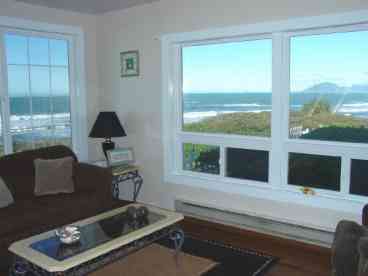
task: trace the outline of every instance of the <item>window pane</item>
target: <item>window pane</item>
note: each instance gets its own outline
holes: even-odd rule
[[[27,66],[17,65],[8,65],[8,73],[7,71],[8,77],[8,92],[10,97],[21,97],[28,96],[29,94],[29,75],[28,68]]]
[[[32,97],[46,96],[50,96],[50,70],[48,67],[32,66],[30,68],[30,73],[31,93]]]
[[[213,174],[219,174],[220,169],[219,166],[220,148],[216,146],[203,145],[187,143],[183,145],[184,156],[183,157],[184,170]]]
[[[254,150],[250,150],[234,148],[227,148],[226,155],[226,176],[230,177],[253,180],[257,181],[268,182],[268,178],[269,154],[267,151]]]
[[[291,38],[291,71],[290,129],[290,138],[351,142],[368,142],[368,79],[366,62],[368,58],[368,32],[364,31],[340,33],[306,36],[299,36]]]
[[[40,148],[54,145],[54,141],[53,136],[54,135],[53,128],[51,127],[44,127],[40,128],[35,128],[33,131],[34,148]]]
[[[69,96],[53,96],[52,98],[52,102],[53,110],[54,114],[60,114],[58,113],[64,114],[68,113],[69,119],[70,117],[70,100]]]
[[[51,61],[51,65],[62,66],[68,66],[68,45],[67,41],[61,40],[50,40]]]
[[[25,150],[29,150],[33,149],[33,137],[32,130],[30,129],[25,129],[19,130],[21,129],[12,130],[12,131],[13,151],[16,152],[24,151]]]
[[[32,128],[31,107],[31,103],[29,95],[29,75],[27,66],[19,65],[8,65],[8,84],[10,104],[10,127],[13,137],[17,141],[13,141],[13,144],[18,148],[18,145],[22,144],[20,148],[30,149],[26,146],[23,146],[25,137],[29,137],[28,131]]]
[[[49,50],[48,39],[44,38],[29,37],[29,46],[30,64],[33,65],[49,65]]]
[[[52,92],[54,96],[58,96],[62,95],[64,96],[69,94],[69,76],[68,69],[66,68],[58,68],[60,67],[54,68],[54,66],[51,70],[51,82]]]
[[[270,133],[272,69],[272,39],[239,42],[185,47],[182,50],[183,82],[183,131],[194,132],[219,133],[269,137]]]
[[[350,189],[350,193],[353,194],[365,196],[368,196],[368,161],[366,160],[361,160],[353,159],[351,162],[351,170]]]
[[[23,36],[14,35],[6,34],[4,37],[5,42],[5,46],[6,58],[8,64],[24,64],[22,65],[28,64],[27,43],[27,38]]]
[[[49,67],[31,66],[31,85],[32,105],[33,123],[33,127],[36,128],[43,126],[50,126],[52,123],[52,115],[51,117],[52,110],[50,94],[50,71]]]
[[[56,145],[65,145],[69,147],[72,147],[72,141],[71,137],[72,137],[71,129],[70,125],[64,125],[60,126],[56,126],[56,127],[54,130],[54,138],[55,136],[54,143]]]
[[[323,189],[336,191],[340,191],[340,180],[341,162],[341,158],[337,157],[318,155],[305,154],[297,153],[289,153],[289,159],[288,182],[291,185],[295,185],[299,186]]]

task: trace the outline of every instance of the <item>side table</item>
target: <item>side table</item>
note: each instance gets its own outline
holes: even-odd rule
[[[133,201],[136,202],[143,184],[143,179],[139,172],[139,166],[135,165],[121,165],[119,166],[114,166],[110,167],[112,174],[112,194],[114,198],[119,199],[120,189],[118,184],[126,182],[131,182],[134,186],[133,197]],[[105,161],[96,161],[91,163],[101,167],[108,167],[107,162]]]
[[[111,167],[112,171],[113,178],[112,183],[112,191],[114,198],[119,198],[120,191],[119,188],[119,184],[127,181],[131,181],[132,182],[134,186],[133,197],[133,201],[136,202],[143,184],[143,179],[139,173],[139,167],[135,165],[131,165],[127,166],[121,166]]]

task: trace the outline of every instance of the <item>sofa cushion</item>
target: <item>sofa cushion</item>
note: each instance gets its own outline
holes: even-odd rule
[[[95,215],[99,213],[103,212],[103,208],[98,203],[97,197],[94,197],[81,194],[66,195],[43,196],[35,200],[23,201],[4,208],[0,209],[0,221],[6,221],[7,223],[2,224],[0,228],[0,236],[18,232],[28,232],[29,236],[47,231]]]
[[[10,191],[2,178],[0,176],[0,208],[6,207],[14,203],[14,200],[12,195]]]
[[[72,156],[77,163],[77,159],[72,150],[65,146],[54,146],[50,147],[16,153],[0,157],[0,175],[9,187],[16,202],[20,200],[34,199],[35,176],[34,169],[34,160],[38,158],[43,159],[54,159]]]
[[[34,161],[35,171],[35,195],[37,196],[54,194],[65,193],[74,193],[73,170],[73,165],[74,161],[72,157],[64,157],[66,158],[52,159],[37,159]]]
[[[0,232],[0,236],[14,233],[28,229],[32,227],[36,224],[43,220],[41,210],[42,212],[42,206],[31,200],[21,201],[4,208],[0,208],[0,221],[4,222],[6,223],[1,223]]]

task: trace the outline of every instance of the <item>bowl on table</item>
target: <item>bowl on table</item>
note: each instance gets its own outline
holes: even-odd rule
[[[55,234],[59,239],[61,243],[69,245],[69,244],[73,244],[79,241],[81,237],[81,233],[79,228],[78,226],[68,225],[70,226],[65,226],[55,231]]]

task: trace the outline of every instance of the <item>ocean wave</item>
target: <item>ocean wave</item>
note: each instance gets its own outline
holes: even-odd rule
[[[343,104],[338,110],[339,113],[361,113],[368,112],[368,103],[353,103],[351,104]]]
[[[265,105],[254,103],[246,103],[242,104],[224,104],[221,106],[228,107],[257,107],[264,106],[268,106],[270,105]]]
[[[263,109],[261,110],[241,111],[232,110],[218,111],[213,111],[193,112],[188,112],[184,113],[184,123],[191,123],[198,122],[204,119],[217,116],[222,114],[241,113],[256,113],[267,112],[271,112],[271,109]]]

